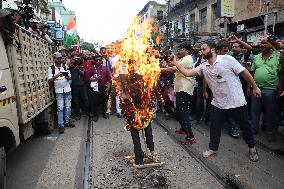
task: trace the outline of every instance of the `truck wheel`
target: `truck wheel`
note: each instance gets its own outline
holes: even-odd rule
[[[0,147],[0,189],[5,189],[6,187],[6,154],[4,148],[5,147]]]
[[[36,133],[41,134],[50,134],[54,129],[54,117],[51,106],[46,109],[37,116],[36,116],[34,120],[34,124],[33,127]]]

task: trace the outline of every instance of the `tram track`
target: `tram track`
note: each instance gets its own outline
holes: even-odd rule
[[[178,137],[174,136],[176,135],[170,131],[170,130],[160,119],[156,118],[155,119],[156,123],[166,132],[167,132],[168,136],[178,143],[180,146],[182,148],[193,158],[202,165],[202,167],[218,181],[224,188],[231,189],[240,189],[247,188],[239,184],[237,180],[232,178],[229,174],[227,174],[211,163],[202,157],[202,155],[194,148],[190,145],[186,145],[182,144]]]
[[[281,149],[275,149],[264,143],[259,140],[255,139],[256,147],[261,149],[266,152],[282,160],[284,160],[284,156],[282,154],[282,156],[278,154]],[[197,128],[201,125],[198,125],[198,127],[196,127],[196,124],[192,124],[192,128],[193,128],[200,133],[205,136],[207,135],[206,133],[199,128]],[[242,135],[240,132],[240,137],[242,137]]]
[[[84,189],[88,189],[93,188],[94,179],[93,174],[94,174],[93,165],[93,136],[94,122],[89,116],[88,120],[87,137],[86,135],[85,147],[84,166],[84,172],[83,187]]]

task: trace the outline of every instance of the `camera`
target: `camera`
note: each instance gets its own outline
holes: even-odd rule
[[[74,64],[77,65],[82,65],[83,63],[82,59],[79,57],[75,57],[74,60]]]
[[[66,77],[68,76],[68,72],[61,72],[62,75]]]

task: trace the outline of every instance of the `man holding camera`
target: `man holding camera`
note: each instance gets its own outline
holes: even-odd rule
[[[81,117],[80,105],[82,104],[83,106],[82,108],[88,116],[89,112],[89,105],[87,89],[84,82],[84,71],[83,60],[79,57],[75,57],[70,60],[70,67],[69,65],[70,72],[72,76],[72,81],[71,85],[72,93],[72,97],[74,108],[74,115],[76,120],[79,120]]]
[[[55,94],[57,105],[57,110],[58,122],[59,132],[60,134],[64,133],[65,127],[65,126],[74,127],[76,126],[70,122],[71,108],[71,101],[72,97],[71,92],[71,88],[69,83],[68,80],[71,80],[71,76],[70,72],[64,64],[62,53],[57,52],[53,54],[54,60],[54,65],[51,66],[48,71],[48,80],[50,84],[54,86]]]

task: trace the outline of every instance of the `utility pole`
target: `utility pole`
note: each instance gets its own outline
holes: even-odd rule
[[[268,21],[268,14],[270,2],[270,0],[268,0],[264,3],[266,4],[266,8],[265,21],[264,25],[265,27],[265,33],[264,33],[266,37],[267,33]]]
[[[227,17],[224,17],[224,38],[226,38],[228,30],[228,26],[227,28],[228,24],[227,20],[228,22]]]
[[[169,20],[170,6],[170,0],[167,0],[167,21],[165,22],[167,22],[166,26],[167,38],[167,42],[169,42],[170,36],[169,37],[170,33],[170,28],[169,30],[170,24],[170,20],[169,22],[170,18]]]

